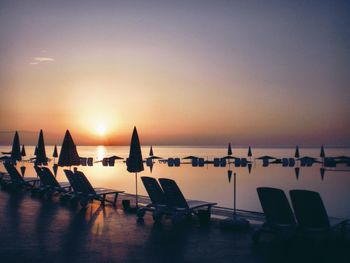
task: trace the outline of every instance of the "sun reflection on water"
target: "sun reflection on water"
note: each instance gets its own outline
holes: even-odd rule
[[[98,145],[96,149],[97,153],[97,160],[101,160],[105,157],[106,153],[106,148],[104,146],[100,145],[99,147]]]

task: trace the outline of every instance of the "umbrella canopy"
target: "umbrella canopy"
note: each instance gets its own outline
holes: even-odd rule
[[[156,156],[150,156],[152,157],[148,157],[154,160],[155,159],[164,159],[162,157]]]
[[[248,152],[247,156],[250,157],[252,156],[252,153],[251,146],[248,147]]]
[[[37,146],[35,146],[34,154],[36,157],[37,153]]]
[[[153,149],[151,145],[149,155],[150,156],[152,157],[154,154],[153,153]]]
[[[38,142],[37,149],[36,159],[35,164],[38,165],[47,165],[47,161],[48,159],[46,155],[45,145],[44,142],[43,132],[44,131],[40,130]]]
[[[136,127],[134,127],[130,144],[130,148],[129,157],[127,160],[127,170],[130,172],[136,172],[134,173],[140,172],[144,170],[143,163],[141,148],[139,139]]]
[[[321,147],[320,153],[320,157],[323,158],[325,157],[325,152],[323,144]]]
[[[316,160],[318,159],[309,156],[305,156],[300,158],[299,158],[296,160],[307,162],[320,162]]]
[[[228,145],[228,149],[227,154],[228,156],[232,155],[232,150],[230,142]]]
[[[295,151],[295,155],[294,156],[295,158],[299,158],[300,156],[299,150],[299,146],[297,144]]]
[[[226,155],[228,156],[223,157],[223,159],[240,159],[238,158],[230,155]]]
[[[199,159],[199,157],[195,156],[187,156],[181,159],[188,160]]]
[[[271,156],[265,155],[257,158],[255,158],[260,160],[267,159],[269,160],[274,159],[278,159],[276,158]]]
[[[124,158],[114,155],[110,157],[107,157],[107,159],[121,160],[125,159]]]
[[[22,157],[26,156],[25,146],[23,145],[22,144],[21,156],[24,156]]]
[[[70,133],[68,129],[65,134],[60,153],[58,162],[58,166],[65,166],[80,165],[80,158],[77,151],[76,146]]]
[[[11,155],[11,159],[14,161],[21,161],[21,153],[19,137],[18,133],[16,130],[14,137],[12,147]]]
[[[54,148],[53,155],[51,155],[55,158],[59,157],[58,156],[57,145],[55,145]]]

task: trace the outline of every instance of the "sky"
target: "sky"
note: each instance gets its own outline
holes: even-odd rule
[[[19,131],[26,144],[34,144],[39,130],[43,129],[48,143],[60,143],[67,128],[78,144],[124,145],[129,143],[133,127],[137,127],[142,143],[157,145],[226,145],[230,141],[233,145],[276,146],[318,146],[322,144],[333,146],[350,146],[350,73],[350,31],[349,4],[345,1],[234,1],[227,0],[207,1],[115,1],[109,0],[31,1],[1,0],[0,6],[0,144],[10,144],[15,130]]]

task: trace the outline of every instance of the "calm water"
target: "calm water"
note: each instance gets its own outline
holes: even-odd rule
[[[228,179],[228,169],[237,173],[237,208],[254,211],[262,211],[255,189],[260,186],[267,186],[280,188],[286,191],[293,189],[307,189],[320,192],[330,216],[350,218],[350,167],[338,164],[336,170],[348,170],[346,171],[332,171],[326,170],[323,181],[320,172],[321,164],[315,164],[311,167],[300,167],[299,179],[296,178],[294,167],[284,167],[280,164],[272,164],[267,167],[262,167],[262,161],[258,160],[254,161],[254,157],[265,155],[270,155],[280,158],[294,156],[294,149],[253,149],[253,162],[251,174],[246,166],[237,168],[232,165],[224,167],[214,167],[210,164],[203,167],[193,167],[189,164],[183,164],[179,167],[169,167],[165,164],[154,163],[152,174],[145,164],[145,170],[138,175],[173,178],[180,186],[186,198],[217,202],[222,207],[233,207],[233,175],[230,183]],[[135,193],[135,176],[126,171],[125,163],[118,161],[114,167],[105,167],[100,163],[95,163],[93,167],[79,167],[87,176],[93,185],[97,187],[105,187],[118,189],[130,193]],[[226,148],[184,147],[153,147],[154,154],[165,158],[172,157],[182,157],[193,155],[210,159],[225,156],[227,152]],[[94,157],[95,161],[112,155],[116,155],[126,158],[130,147],[114,146],[109,147],[99,146],[79,146],[78,150],[80,157]],[[350,155],[350,149],[332,149],[326,148],[326,156]],[[306,149],[300,148],[300,156],[319,157],[319,149]],[[20,163],[16,166],[26,165],[25,176],[31,176],[35,174],[31,163]],[[233,148],[233,155],[239,157],[246,157],[248,149],[239,149]],[[27,154],[26,159],[33,157],[34,147],[26,147]],[[57,176],[59,180],[66,181],[62,168],[59,168]],[[146,195],[145,189],[139,179],[139,194]],[[46,149],[48,157],[52,155],[53,147],[47,145]],[[149,147],[143,147],[143,157],[148,157]],[[0,151],[10,151],[11,147],[0,146]],[[0,164],[0,170],[4,171],[4,167]]]

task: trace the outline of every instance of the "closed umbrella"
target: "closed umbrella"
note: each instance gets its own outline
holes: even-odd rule
[[[248,148],[248,152],[247,156],[250,157],[252,157],[252,150],[250,145]]]
[[[299,147],[297,144],[295,151],[294,157],[297,158],[301,157],[300,156],[299,151]]]
[[[153,149],[151,145],[149,155],[151,158],[154,154],[153,153]]]
[[[228,145],[228,148],[227,155],[230,156],[232,155],[232,151],[231,144],[230,142]]]
[[[321,158],[325,158],[325,152],[324,147],[322,144],[320,152],[320,156]]]
[[[75,145],[72,137],[68,129],[65,134],[60,153],[58,162],[58,166],[71,166],[80,165],[80,158]]]
[[[58,156],[57,144],[56,146],[55,144],[53,154],[52,156],[55,158],[59,157]]]
[[[16,130],[14,137],[12,147],[11,156],[11,160],[15,163],[17,161],[21,161],[22,158],[21,153],[19,137],[18,133]]]
[[[138,198],[137,177],[137,173],[143,171],[144,169],[142,155],[140,143],[136,127],[134,127],[134,128],[131,139],[129,156],[126,162],[127,166],[127,171],[132,172],[130,173],[135,173],[135,178],[136,198],[136,208],[138,208]]]
[[[38,142],[37,149],[35,164],[36,165],[47,165],[48,157],[47,159],[46,153],[44,141],[43,131],[41,130],[40,130]]]
[[[22,157],[26,156],[25,146],[23,144],[22,146],[21,155]]]

